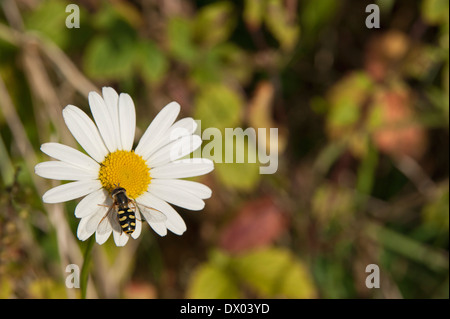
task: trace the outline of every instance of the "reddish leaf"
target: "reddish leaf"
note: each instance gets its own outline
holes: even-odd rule
[[[413,101],[411,93],[405,89],[397,89],[389,91],[383,92],[377,97],[378,106],[381,110],[381,124],[374,134],[374,139],[375,143],[380,150],[394,157],[409,156],[418,159],[422,156],[426,148],[426,135],[423,127],[417,122],[412,105]]]
[[[410,46],[409,38],[404,34],[398,31],[391,30],[379,36],[375,37],[370,40],[366,50],[365,67],[374,80],[381,81],[385,80],[389,73],[396,70],[395,66],[405,57]]]
[[[157,293],[156,288],[152,285],[148,283],[144,282],[129,282],[125,287],[123,293],[124,293],[124,297],[128,299],[153,299],[157,298]]]
[[[266,197],[249,202],[241,209],[235,219],[226,226],[221,235],[220,242],[220,246],[225,250],[232,253],[236,253],[245,251],[270,244],[282,234],[286,227],[286,219],[280,208],[274,203],[272,199]]]

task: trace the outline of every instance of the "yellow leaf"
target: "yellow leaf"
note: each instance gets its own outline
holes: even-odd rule
[[[204,264],[199,266],[191,278],[187,291],[187,298],[200,299],[223,299],[240,298],[240,293],[238,288],[230,276],[217,266],[209,263]]]

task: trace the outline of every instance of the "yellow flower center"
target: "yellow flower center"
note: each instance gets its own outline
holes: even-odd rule
[[[120,150],[109,154],[101,164],[99,172],[99,178],[104,188],[110,192],[119,186],[124,188],[127,192],[128,196],[134,199],[138,197],[146,191],[151,180],[150,174],[150,170],[143,158],[135,153],[134,151],[124,151]]]

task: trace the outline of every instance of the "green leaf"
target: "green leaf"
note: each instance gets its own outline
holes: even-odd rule
[[[433,24],[448,23],[449,19],[449,14],[448,16],[449,8],[449,0],[424,0],[422,3],[422,9],[421,11],[426,22]]]
[[[253,189],[258,185],[261,176],[259,172],[259,164],[256,158],[257,153],[255,141],[249,140],[239,130],[234,130],[236,137],[226,133],[224,136],[223,154],[225,155],[220,164],[216,160],[215,173],[223,184],[228,187],[236,189],[249,191]],[[226,163],[225,160],[227,155],[231,157],[233,154],[232,163]]]
[[[103,36],[100,36],[93,39],[87,48],[86,51],[84,63],[84,70],[92,77],[98,79],[113,79],[126,77],[130,77],[132,72],[135,54],[134,47],[134,43],[129,41],[121,41],[122,38],[115,39]]]
[[[236,23],[234,16],[232,15],[233,7],[232,3],[228,2],[216,2],[202,8],[197,14],[194,25],[194,37],[196,41],[209,47],[212,47],[226,40],[232,31]]]
[[[66,13],[66,5],[64,2],[53,0],[43,1],[35,10],[24,16],[24,22],[27,29],[40,32],[60,47],[65,48],[70,43],[71,39],[70,34],[77,31],[77,29],[68,29],[65,24],[67,16],[71,13]],[[81,17],[81,11],[80,13],[80,19]]]
[[[242,84],[246,83],[250,80],[253,73],[253,62],[252,57],[248,56],[246,52],[236,45],[230,42],[226,42],[218,45],[208,51],[217,58],[216,59],[220,61],[220,66],[221,78],[230,79],[234,79],[238,82]]]
[[[250,28],[254,30],[259,29],[263,19],[266,6],[266,1],[264,0],[245,0],[244,12],[243,13],[244,20]]]
[[[250,191],[256,187],[260,179],[259,166],[255,164],[243,163],[245,164],[231,163],[233,164],[221,163],[215,163],[215,173],[223,184],[228,187],[240,190]]]
[[[178,17],[173,17],[168,20],[167,36],[169,43],[169,48],[172,55],[179,60],[188,64],[193,63],[197,56],[197,52],[195,47],[192,41],[192,24],[189,20]]]
[[[429,202],[423,209],[422,214],[425,224],[430,226],[434,229],[436,233],[440,231],[444,231],[448,232],[449,228],[449,188],[448,183],[446,184],[444,183],[438,190],[434,196],[434,200]]]
[[[304,29],[305,34],[314,34],[319,31],[323,27],[325,27],[334,16],[338,8],[342,4],[338,1],[332,0],[323,0],[319,1],[313,0],[309,0],[302,2],[301,15],[300,14],[301,24]]]
[[[201,53],[202,58],[197,61],[193,66],[191,74],[191,77],[194,83],[199,87],[213,83],[220,82],[221,78],[221,69],[220,62],[217,56],[212,49]]]
[[[209,84],[221,82],[225,79],[230,80],[234,80],[240,83],[246,83],[252,75],[252,62],[245,52],[235,45],[229,42],[218,44],[208,50],[204,50],[199,53],[199,57],[195,62],[192,69],[191,77],[197,87],[201,87]]]
[[[300,30],[299,26],[288,20],[288,15],[287,8],[283,6],[282,0],[269,0],[267,4],[266,19],[266,24],[270,31],[280,44],[283,50],[288,51],[292,50],[297,42],[300,34]]]
[[[202,128],[215,127],[221,130],[227,127],[235,127],[240,124],[243,110],[243,100],[236,92],[223,85],[211,85],[209,86],[205,86],[198,95],[195,101],[195,106],[194,117],[202,121]]]
[[[135,66],[141,73],[145,79],[151,83],[160,82],[168,70],[168,62],[163,52],[158,48],[156,44],[148,40],[146,41],[140,42],[136,49],[136,53]]]
[[[315,298],[317,294],[312,279],[311,275],[308,270],[303,264],[298,261],[292,263],[290,267],[287,268],[279,290],[281,295],[288,298]]]
[[[333,86],[328,96],[328,99],[331,105],[328,117],[329,126],[338,127],[343,127],[345,128],[354,125],[360,118],[362,105],[372,91],[373,87],[373,82],[365,72],[355,72],[345,77]]]
[[[232,277],[219,267],[210,263],[205,263],[197,268],[190,281],[187,291],[187,298],[200,299],[204,298],[213,299],[232,299],[242,297],[238,288]]]
[[[244,255],[236,256],[232,262],[232,268],[243,281],[253,288],[263,297],[307,298],[314,298],[316,295],[316,290],[309,272],[302,262],[293,256],[289,250],[285,249],[271,247],[250,252]]]

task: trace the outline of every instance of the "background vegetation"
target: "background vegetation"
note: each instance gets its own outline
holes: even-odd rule
[[[66,289],[66,265],[73,263],[81,267],[86,244],[75,238],[78,221],[73,214],[77,201],[59,205],[46,205],[40,200],[43,193],[55,184],[34,175],[34,164],[48,159],[38,149],[43,142],[56,141],[78,147],[62,121],[61,109],[69,103],[88,111],[87,92],[109,85],[132,96],[137,107],[139,136],[164,104],[176,99],[182,106],[182,115],[202,120],[202,129],[209,127],[278,127],[279,168],[275,175],[259,175],[259,164],[216,164],[214,172],[198,179],[212,188],[213,195],[202,212],[179,210],[189,229],[183,236],[169,234],[161,239],[147,227],[138,241],[131,240],[124,249],[116,247],[111,239],[101,247],[95,243],[88,297],[162,298],[449,298],[448,244],[449,240],[449,24],[447,0],[402,1],[386,0],[374,1],[381,9],[381,29],[369,29],[365,27],[367,1],[302,0],[188,1],[103,1],[85,0],[76,2],[80,7],[80,29],[65,28],[67,1],[45,0],[2,0],[0,16],[0,298],[79,298],[79,289]],[[381,288],[368,290],[365,285],[367,264],[378,264],[381,272]]]

